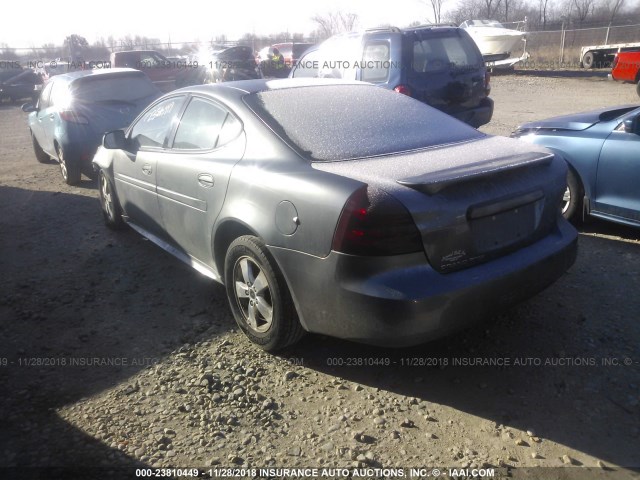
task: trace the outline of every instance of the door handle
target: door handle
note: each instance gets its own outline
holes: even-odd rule
[[[55,116],[53,115],[55,114],[49,114],[49,118],[53,120]]]
[[[202,173],[198,175],[198,182],[202,187],[206,188],[210,188],[214,186],[214,177],[210,174]]]
[[[152,169],[150,164],[144,164],[142,167],[143,174],[150,175],[152,174]]]

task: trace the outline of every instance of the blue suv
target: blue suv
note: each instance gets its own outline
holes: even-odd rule
[[[493,113],[493,100],[489,98],[490,88],[489,75],[478,47],[464,29],[448,26],[423,26],[401,29],[394,27],[382,28],[336,35],[306,52],[291,71],[290,77],[339,78],[366,81],[408,95],[457,118],[476,128],[489,122]]]

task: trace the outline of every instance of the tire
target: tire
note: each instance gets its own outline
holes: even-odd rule
[[[49,163],[51,159],[49,155],[42,149],[32,132],[31,133],[32,142],[36,158],[39,163]]]
[[[122,210],[111,180],[100,169],[99,176],[99,195],[104,221],[106,226],[114,230],[120,230],[124,228],[125,224],[122,218]]]
[[[265,245],[259,238],[247,235],[237,238],[228,248],[225,260],[224,276],[228,299],[237,324],[250,340],[265,350],[271,352],[282,349],[295,343],[303,336],[304,332],[300,324],[294,304],[283,276]]]
[[[57,147],[58,159],[62,176],[66,184],[71,185],[75,185],[79,183],[81,178],[81,170],[80,165],[66,158],[63,150],[61,147]]]
[[[582,211],[582,207],[584,192],[582,185],[577,175],[573,169],[569,168],[567,175],[567,188],[564,194],[561,208],[561,212],[564,218],[575,222],[580,220],[580,215]]]
[[[587,51],[584,55],[582,59],[582,64],[585,69],[592,69],[595,61],[595,54],[591,51]]]
[[[638,96],[640,97],[640,81],[638,81],[636,85],[636,91]]]

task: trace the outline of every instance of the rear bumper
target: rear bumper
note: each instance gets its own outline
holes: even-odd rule
[[[480,105],[474,108],[450,114],[454,117],[476,128],[489,123],[492,117],[494,108],[494,102],[491,98],[487,97],[481,101]]]
[[[367,258],[344,255],[334,252],[322,259],[272,246],[271,250],[285,275],[304,328],[309,331],[376,345],[402,347],[423,343],[449,334],[534,295],[558,279],[575,261],[577,249],[577,231],[564,220],[560,220],[556,231],[532,245],[484,264],[449,274],[440,274],[431,268],[422,253],[391,257]]]

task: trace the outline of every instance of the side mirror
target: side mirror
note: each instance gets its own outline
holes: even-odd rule
[[[637,134],[640,135],[640,131],[638,129],[638,117],[640,116],[637,116],[624,120],[624,131],[627,133]]]
[[[106,133],[103,137],[102,144],[104,148],[109,149],[126,149],[128,143],[123,130],[114,130]]]
[[[30,103],[24,103],[21,108],[23,112],[28,113],[37,111],[37,107]]]

